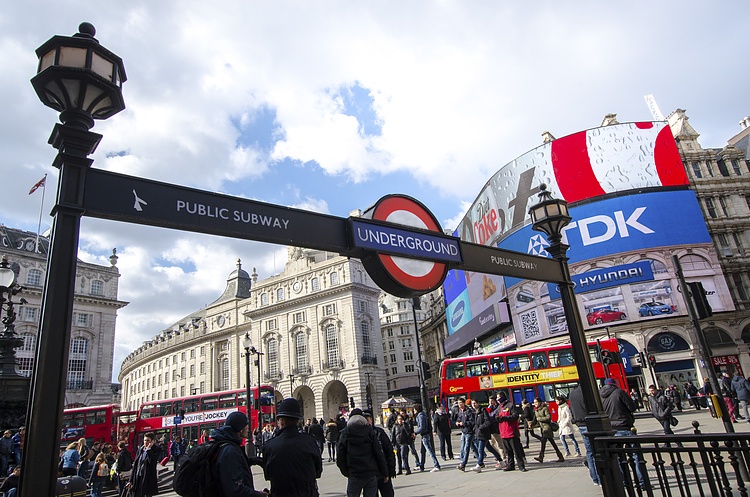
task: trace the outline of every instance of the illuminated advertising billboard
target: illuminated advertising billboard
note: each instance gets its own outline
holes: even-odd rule
[[[542,234],[530,230],[528,208],[538,201],[539,185],[544,182],[556,198],[564,198],[571,206],[570,211],[573,221],[566,229],[564,242],[571,246],[568,254],[572,263],[635,250],[690,244],[712,244],[695,194],[687,189],[688,179],[669,126],[663,122],[639,122],[600,127],[559,138],[531,150],[502,167],[486,184],[457,228],[456,235],[465,240],[536,255],[549,256],[544,249],[548,242]],[[537,306],[533,294],[518,285],[521,280],[488,276],[497,287],[503,279],[518,346],[568,331],[560,302],[554,298],[554,288],[543,306]],[[470,299],[460,271],[449,272],[444,287],[451,348],[466,347],[468,336],[489,332],[475,322],[482,311],[481,302]],[[627,311],[620,309],[618,297],[609,299],[601,295],[584,308],[596,324],[626,320],[640,314],[632,299]],[[646,285],[634,288],[642,297],[637,305],[653,303],[647,298],[651,290],[661,298],[672,288],[648,289],[653,283],[649,276],[653,270],[646,263],[618,269],[630,285]],[[617,292],[604,285],[590,293],[603,295]],[[591,273],[589,283],[607,277]],[[474,328],[470,334],[461,331],[466,325]],[[469,278],[479,280],[483,275],[477,274]]]

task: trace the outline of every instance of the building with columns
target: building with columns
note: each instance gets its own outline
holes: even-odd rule
[[[77,264],[70,348],[68,361],[67,380],[64,402],[65,407],[77,407],[101,405],[119,402],[119,386],[112,383],[114,346],[117,311],[128,304],[118,299],[119,271],[116,265],[118,258],[114,249],[108,267],[78,260]],[[7,256],[11,268],[15,271],[18,285],[23,287],[16,300],[25,299],[25,303],[16,307],[17,316],[15,331],[18,337],[24,340],[23,346],[15,350],[19,375],[32,376],[40,320],[42,298],[46,276],[49,238],[32,233],[0,225],[0,256]]]
[[[228,277],[226,289],[218,299],[203,309],[197,310],[156,335],[128,356],[123,362],[119,378],[122,384],[124,409],[137,409],[142,402],[246,387],[246,368],[243,340],[247,334],[260,355],[260,383],[273,385],[278,400],[292,395],[300,401],[305,417],[329,419],[356,406],[366,406],[369,399],[375,405],[386,400],[386,386],[378,310],[379,290],[366,273],[360,261],[320,251],[289,247],[287,263],[281,273],[260,281],[255,271],[250,276],[237,262],[237,268]],[[251,360],[251,384],[258,384],[258,369]]]

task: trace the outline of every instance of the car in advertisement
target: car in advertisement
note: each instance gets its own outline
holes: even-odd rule
[[[640,317],[652,316],[657,315],[667,314],[671,314],[674,312],[674,308],[670,305],[661,302],[655,301],[642,303],[638,310]]]
[[[589,325],[601,324],[609,322],[625,320],[627,317],[625,313],[616,308],[614,309],[608,306],[602,307],[593,308],[586,316]]]

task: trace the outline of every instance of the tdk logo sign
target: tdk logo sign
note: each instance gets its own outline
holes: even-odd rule
[[[654,234],[653,230],[639,221],[642,214],[646,211],[646,207],[638,207],[626,218],[623,211],[615,211],[612,218],[606,215],[598,215],[572,222],[563,230],[566,232],[577,227],[581,237],[584,246],[605,242],[612,239],[617,235],[621,238],[629,237],[631,229],[636,230],[644,234]],[[564,237],[563,243],[568,243]]]

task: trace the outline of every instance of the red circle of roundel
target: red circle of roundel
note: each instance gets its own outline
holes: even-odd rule
[[[432,264],[432,268],[423,275],[410,274],[400,267],[396,259],[405,260],[405,258],[391,256],[384,254],[378,254],[378,258],[391,277],[401,284],[414,290],[425,291],[431,291],[441,284],[447,273],[447,264],[424,261],[424,264]],[[441,233],[440,225],[432,213],[422,204],[410,196],[386,196],[378,202],[372,214],[372,218],[379,221],[394,222],[389,220],[390,216],[399,212],[403,212],[415,217],[422,222],[424,226],[413,226]]]

